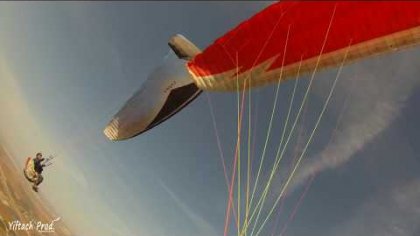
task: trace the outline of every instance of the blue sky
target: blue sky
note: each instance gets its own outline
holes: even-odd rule
[[[166,40],[174,34],[181,33],[202,48],[235,25],[262,9],[269,2],[128,2],[124,3],[102,2],[19,3],[5,2],[0,4],[0,104],[4,116],[0,123],[1,143],[14,155],[18,163],[38,151],[59,155],[53,167],[46,170],[41,192],[78,235],[222,235],[227,192],[207,99],[204,94],[172,119],[134,139],[121,142],[110,142],[102,135],[102,129],[123,104],[141,85],[151,70],[162,61],[169,51]],[[294,220],[286,231],[288,235],[383,235],[418,235],[420,185],[418,148],[419,130],[420,73],[419,48],[412,48],[399,52],[369,59],[344,67],[336,90],[319,129],[292,184],[279,221],[282,226],[299,198],[308,177],[314,172],[318,173]],[[224,153],[230,170],[236,136],[236,93],[208,93],[212,101]],[[302,137],[307,140],[337,71],[333,69],[317,73],[302,129]],[[275,85],[253,90],[253,107],[258,110],[256,140],[256,165],[264,143],[275,91]],[[268,161],[263,167],[265,180],[281,134],[284,116],[287,110],[294,83],[281,84],[278,107],[267,152]],[[292,157],[292,147],[287,153],[286,163],[274,180],[278,187],[289,169],[287,163]],[[304,76],[298,85],[297,101],[302,98],[309,76]],[[338,118],[342,114],[342,119],[333,140],[329,142]],[[272,203],[280,187],[270,192],[268,202]]]

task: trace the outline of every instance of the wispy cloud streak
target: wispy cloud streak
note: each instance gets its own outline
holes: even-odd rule
[[[413,60],[416,50],[398,55],[389,56],[382,59],[372,60],[360,65],[353,65],[354,73],[347,73],[347,78],[343,78],[340,94],[350,94],[349,107],[345,112],[343,119],[334,137],[329,144],[319,153],[314,156],[310,156],[306,162],[301,168],[293,182],[295,187],[303,182],[313,174],[344,165],[357,153],[368,145],[394,122],[404,107],[406,101],[410,96],[414,88],[418,87],[420,83],[418,78],[420,71],[420,62]]]
[[[368,200],[357,209],[351,219],[333,229],[330,234],[331,236],[335,235],[346,236],[360,235],[381,236],[416,236],[420,230],[420,225],[417,223],[420,222],[420,207],[419,203],[420,195],[420,179],[418,179],[401,186],[397,186],[388,192],[380,193]]]
[[[204,219],[196,213],[177,196],[168,186],[161,181],[159,181],[160,184],[162,188],[166,191],[169,196],[191,221],[198,231],[197,235],[208,236],[214,236],[219,235],[213,227]]]

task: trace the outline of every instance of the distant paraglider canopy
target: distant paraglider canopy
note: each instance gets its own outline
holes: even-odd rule
[[[32,158],[30,157],[29,156],[26,160],[24,170],[23,170],[25,178],[30,182],[35,183],[37,179],[37,175],[34,168],[34,162]]]

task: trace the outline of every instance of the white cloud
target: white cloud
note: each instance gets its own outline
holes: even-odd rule
[[[334,227],[330,234],[331,235],[349,236],[358,235],[381,236],[416,236],[420,229],[420,206],[419,202],[420,196],[420,179],[418,179],[400,186],[396,186],[390,192],[380,193],[368,200],[358,208],[351,218],[351,219],[340,225]]]
[[[419,51],[418,49],[411,49],[411,51],[406,51],[396,55],[392,55],[382,58],[376,58],[353,65],[346,68],[342,78],[341,86],[336,93],[336,99],[342,100],[347,93],[349,94],[349,105],[343,116],[341,123],[335,135],[329,144],[317,156],[307,157],[307,161],[302,165],[293,181],[292,186],[297,186],[314,173],[323,171],[341,166],[345,164],[358,152],[364,148],[392,124],[399,115],[404,106],[406,101],[410,96],[414,88],[419,87],[420,62],[414,59]],[[329,88],[326,81],[320,83],[321,90],[325,93],[325,88]],[[331,109],[340,110],[341,103],[337,102]],[[335,124],[328,124],[324,123],[327,126],[334,126]]]

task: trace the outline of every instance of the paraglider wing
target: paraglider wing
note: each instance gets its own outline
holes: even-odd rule
[[[169,42],[168,43],[169,46],[180,59],[189,60],[190,60],[195,56],[201,52],[197,47],[182,35],[178,34],[170,38]]]
[[[176,54],[178,58],[172,53],[166,58],[164,64],[155,69],[141,87],[126,103],[121,110],[117,113],[104,130],[106,137],[111,140],[122,140],[130,138],[140,134],[158,125],[178,112],[196,98],[202,92],[194,83],[186,69],[185,61],[180,59],[189,59],[196,55],[200,50],[179,34],[171,38],[169,44]]]
[[[237,89],[237,77],[241,89],[250,86],[260,86],[268,83],[277,82],[282,71],[282,79],[289,78],[297,74],[300,62],[302,62],[300,73],[311,72],[316,68],[320,69],[339,65],[343,59],[345,52],[348,52],[346,63],[372,55],[388,52],[419,43],[420,39],[420,2],[415,1],[282,1],[271,5],[219,38],[202,52],[193,58],[187,65],[189,71],[199,88],[206,90],[228,91]],[[243,87],[247,78],[252,81]]]
[[[35,181],[36,183],[37,175],[34,168],[34,162],[32,158],[28,157],[26,160],[24,170],[23,170],[25,178],[29,181],[34,183]]]

